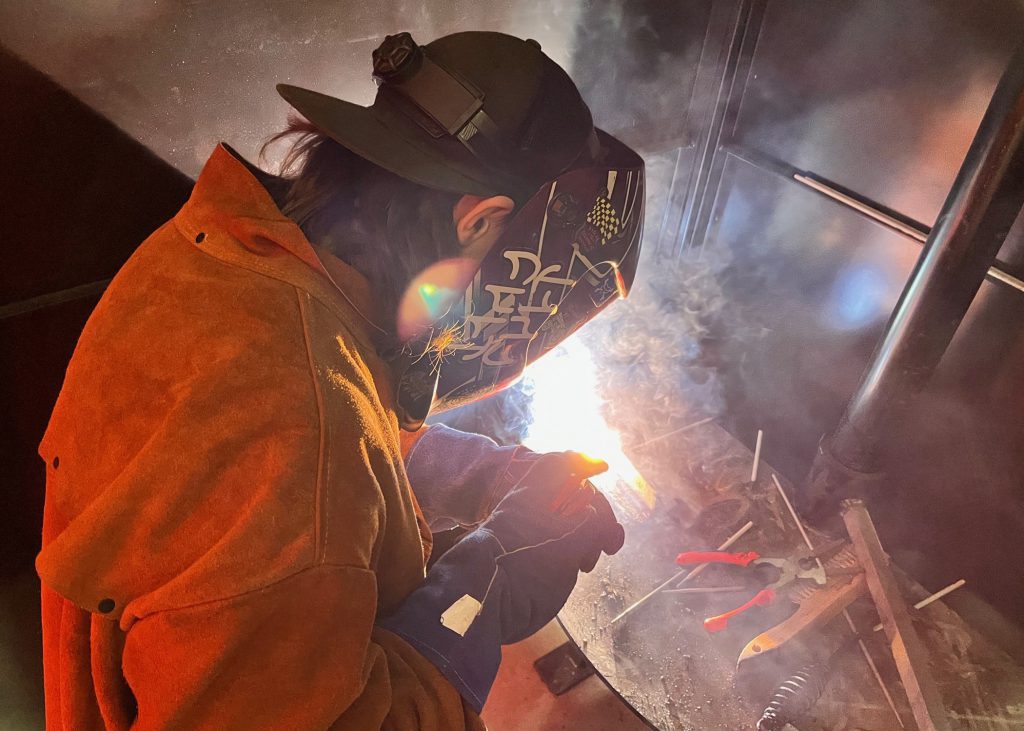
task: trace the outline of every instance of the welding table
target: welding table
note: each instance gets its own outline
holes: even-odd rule
[[[841,617],[793,648],[784,659],[761,666],[737,684],[735,668],[739,652],[752,637],[784,618],[794,607],[782,594],[773,606],[755,608],[732,620],[727,631],[711,635],[703,629],[702,618],[741,605],[747,595],[658,595],[612,626],[610,622],[619,612],[679,570],[673,559],[680,551],[713,549],[749,519],[756,524],[731,550],[755,550],[767,556],[786,556],[803,543],[771,480],[772,469],[762,462],[756,484],[749,483],[752,460],[750,451],[713,422],[674,435],[671,447],[652,454],[629,455],[656,492],[653,508],[638,500],[628,486],[620,484],[611,497],[626,529],[627,543],[617,555],[603,558],[593,572],[583,575],[558,620],[607,685],[656,729],[698,731],[752,729],[779,681],[822,647],[839,647],[851,632]],[[1024,729],[1024,670],[939,601],[918,612],[915,624],[929,650],[934,674],[954,729],[987,730]],[[900,728],[855,644],[835,656],[825,692],[801,731],[824,729],[834,730],[889,731]],[[916,727],[881,632],[867,643],[908,729]],[[878,620],[868,600],[861,599],[850,610],[863,632]],[[688,586],[734,584],[713,566]],[[913,603],[927,595],[923,588],[904,577],[906,597]]]

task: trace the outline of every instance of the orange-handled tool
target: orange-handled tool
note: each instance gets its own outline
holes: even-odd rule
[[[729,619],[755,606],[765,606],[770,604],[776,599],[776,591],[770,587],[766,587],[760,591],[743,605],[720,615],[707,618],[702,622],[707,631],[713,633],[721,631],[727,628]]]
[[[786,559],[763,557],[754,551],[741,553],[715,551],[713,552],[685,552],[678,555],[676,561],[681,565],[710,563],[729,564],[743,566],[768,564],[779,569],[781,574],[776,581],[764,588],[743,605],[723,614],[706,619],[703,626],[710,632],[718,632],[726,629],[731,618],[755,606],[766,606],[774,601],[777,589],[799,578],[811,579],[820,584],[824,584],[826,580],[824,569],[819,566],[804,568],[798,560],[791,558]]]
[[[680,553],[675,560],[678,565],[690,565],[708,563],[720,563],[747,566],[761,556],[755,551],[736,553],[721,551],[693,551]]]

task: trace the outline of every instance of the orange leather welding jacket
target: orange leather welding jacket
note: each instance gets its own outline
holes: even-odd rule
[[[36,562],[42,585],[45,685],[48,729],[440,729],[483,728],[447,680],[403,640],[374,626],[375,618],[396,608],[424,577],[426,531],[403,467],[389,374],[372,344],[363,313],[374,313],[367,283],[350,266],[316,251],[241,161],[222,145],[212,154],[183,210],[142,244],[109,286],[82,334],[39,452],[48,466],[43,548]]]

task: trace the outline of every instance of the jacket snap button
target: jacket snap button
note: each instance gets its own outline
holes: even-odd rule
[[[115,607],[115,603],[113,599],[109,598],[105,598],[99,602],[98,607],[99,612],[106,614],[112,611]]]
[[[53,469],[57,469],[58,468],[60,463],[60,457],[55,455],[52,460],[52,465]]]
[[[195,239],[195,243],[199,244],[203,242],[206,236],[205,232],[200,232],[196,235]]]

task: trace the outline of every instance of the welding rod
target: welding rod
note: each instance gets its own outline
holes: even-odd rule
[[[725,586],[721,587],[690,587],[679,589],[669,589],[664,591],[665,594],[681,595],[684,594],[703,594],[724,593],[744,591],[748,591],[750,587],[742,586]]]
[[[893,699],[879,672],[876,664],[870,654],[864,641],[858,635],[857,643],[881,691],[902,729],[906,727],[897,710]],[[781,498],[792,517],[808,549],[813,552],[814,547],[812,542],[776,475],[773,472],[771,476]],[[843,615],[851,631],[857,636],[857,630],[848,609],[843,609]],[[820,558],[815,558],[816,564],[824,570],[824,566]]]
[[[714,416],[707,417],[674,430],[655,436],[635,446],[638,449],[652,443],[672,436],[676,436],[706,424],[715,420]]]
[[[942,598],[965,585],[966,579],[961,579],[930,595],[924,599],[918,602],[914,605],[914,609],[921,609]],[[883,629],[883,623],[879,623],[873,627],[874,633]]]
[[[686,573],[680,584],[685,582],[702,572],[710,564],[704,563],[687,572],[684,570],[677,573],[664,582],[660,584],[647,594],[628,607],[611,620],[610,624],[614,624],[646,602],[664,588]],[[729,548],[754,526],[753,522],[749,521],[727,539],[717,550],[723,551]]]
[[[763,430],[759,429],[757,433],[753,462],[750,480],[751,483],[756,483],[757,479],[763,439]]]

